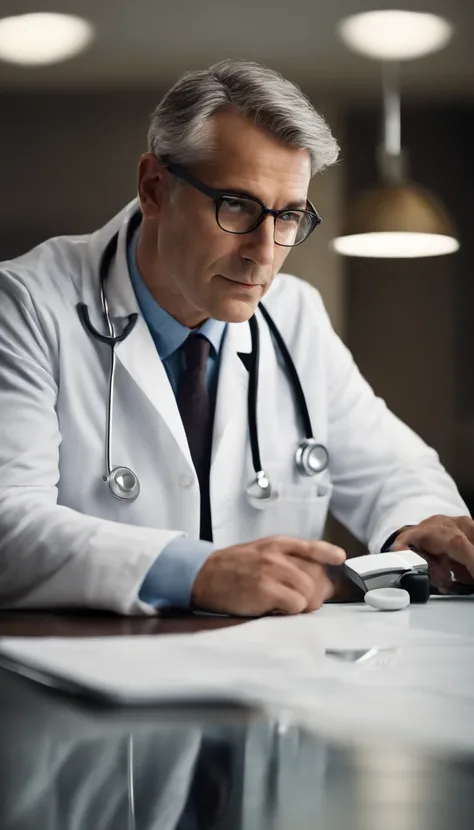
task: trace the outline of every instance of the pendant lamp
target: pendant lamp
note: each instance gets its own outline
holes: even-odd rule
[[[450,216],[440,200],[432,193],[408,178],[406,158],[401,145],[401,131],[399,62],[392,59],[393,53],[397,51],[392,39],[390,52],[391,59],[382,63],[383,95],[383,143],[378,156],[379,182],[359,195],[349,208],[346,225],[342,235],[332,241],[331,245],[336,252],[349,256],[384,258],[410,258],[442,255],[454,252],[460,247]],[[407,60],[406,56],[400,48],[400,55]],[[406,51],[406,40],[403,47]]]

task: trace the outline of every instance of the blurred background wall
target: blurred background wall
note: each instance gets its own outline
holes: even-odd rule
[[[472,149],[474,138],[474,108],[467,102],[421,102],[406,104],[403,113],[403,135],[410,154],[410,171],[415,180],[437,194],[449,208],[461,240],[461,248],[455,255],[405,261],[350,259],[346,260],[347,290],[346,337],[363,371],[394,410],[439,451],[443,461],[467,493],[474,484],[474,443],[470,425],[474,412],[474,391],[472,380],[474,346],[472,264],[474,257],[472,182],[474,171]],[[378,142],[379,116],[375,109],[358,108],[346,115],[347,145],[345,185],[348,199],[375,177],[373,146]]]
[[[303,0],[295,6],[278,0],[240,0],[238,6],[211,0],[177,0],[172,4],[142,0],[129,5],[123,0],[64,0],[57,10],[83,15],[97,26],[96,40],[86,53],[51,67],[17,67],[0,63],[0,260],[16,255],[50,235],[93,231],[135,196],[137,159],[145,149],[149,115],[169,85],[187,69],[203,67],[224,57],[245,57],[269,64],[297,82],[329,121],[342,146],[341,161],[312,182],[310,197],[323,217],[323,224],[305,245],[291,253],[287,267],[320,289],[337,331],[348,344],[366,377],[391,408],[440,452],[441,458],[471,503],[474,484],[474,328],[472,324],[474,282],[471,276],[474,244],[472,195],[474,130],[474,64],[471,45],[474,32],[474,4],[469,0],[408,0],[402,7],[441,13],[455,24],[455,38],[444,51],[403,67],[402,135],[413,177],[442,197],[458,227],[461,249],[456,255],[420,260],[342,259],[328,245],[341,230],[347,208],[355,193],[375,180],[375,151],[380,139],[380,70],[378,64],[348,52],[337,37],[335,27],[341,17],[367,9],[359,0],[342,0],[337,4]],[[4,0],[0,6],[0,16],[43,9],[35,0]],[[392,3],[377,2],[369,8],[394,8]],[[329,535],[342,533],[330,524]]]

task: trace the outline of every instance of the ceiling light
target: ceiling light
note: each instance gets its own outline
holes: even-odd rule
[[[443,48],[452,37],[453,29],[450,23],[444,19],[429,13],[395,10],[382,10],[363,13],[351,16],[341,21],[337,27],[339,35],[349,48],[370,58],[381,60],[406,60],[418,58]]]
[[[399,232],[378,232],[350,235],[341,237],[333,242],[333,249],[341,255],[372,258],[390,258],[399,259],[418,258],[445,255],[459,250],[459,243],[451,236],[428,233]]]
[[[332,248],[342,255],[387,258],[410,258],[442,255],[452,253],[458,250],[459,246],[449,215],[442,204],[433,194],[416,184],[402,181],[396,182],[387,180],[382,184],[374,187],[362,193],[351,206],[344,235],[332,242]]]
[[[85,20],[75,16],[53,13],[30,13],[0,19],[0,59],[20,65],[29,66],[50,64],[66,60],[84,50],[93,39],[93,27]]]
[[[337,252],[344,255],[364,257],[399,258],[434,256],[448,254],[458,250],[459,246],[449,214],[436,196],[408,179],[405,158],[401,144],[401,117],[400,94],[397,63],[383,64],[384,139],[378,161],[381,182],[360,194],[349,208],[346,225],[342,236],[333,240],[330,246]]]

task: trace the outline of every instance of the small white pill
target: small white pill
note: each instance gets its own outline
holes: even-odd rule
[[[410,603],[410,597],[408,591],[398,588],[380,588],[370,590],[366,593],[364,599],[367,604],[379,610],[390,611],[401,610],[407,607]]]

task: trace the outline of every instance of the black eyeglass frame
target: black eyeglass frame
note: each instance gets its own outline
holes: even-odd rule
[[[310,229],[305,237],[292,245],[285,245],[274,240],[276,244],[282,247],[295,247],[306,241],[322,220],[322,219],[308,198],[306,202],[310,209],[290,208],[278,210],[268,208],[261,200],[256,197],[245,194],[227,190],[217,189],[207,185],[188,172],[185,167],[177,163],[168,162],[163,156],[161,160],[167,169],[172,175],[190,185],[214,201],[215,205],[215,216],[218,226],[225,232],[237,235],[242,235],[253,232],[264,220],[268,215],[272,216],[275,222],[278,217],[290,212],[299,212],[311,216],[312,222]],[[229,198],[246,199],[259,205],[262,213],[252,227],[245,231],[231,231],[222,227],[219,221],[219,211],[224,199]]]

